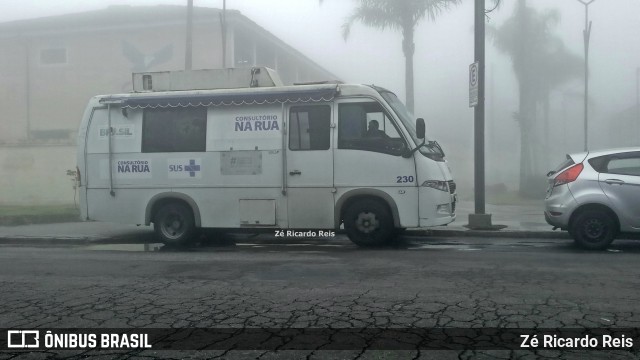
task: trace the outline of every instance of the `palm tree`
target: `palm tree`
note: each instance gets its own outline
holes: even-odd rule
[[[445,10],[449,9],[453,5],[459,4],[462,0],[357,0],[358,5],[342,26],[342,33],[345,41],[349,36],[352,25],[356,22],[382,30],[389,28],[395,30],[401,30],[403,37],[402,48],[405,58],[405,70],[406,104],[409,110],[413,113],[414,107],[413,58],[415,46],[414,41],[414,32],[419,22],[426,17],[433,21]]]
[[[549,125],[550,96],[552,91],[570,80],[578,78],[583,74],[584,62],[581,57],[569,51],[566,47],[563,42],[556,39],[555,44],[551,43],[551,47],[546,50],[541,56],[537,56],[538,60],[537,65],[540,69],[534,97],[542,105],[543,111],[543,130],[544,140],[542,143],[547,150],[550,135],[549,130]],[[549,166],[548,159],[544,157],[543,162],[545,168]],[[548,151],[543,153],[548,155]]]
[[[534,147],[545,143],[534,138],[537,113],[536,104],[541,103],[544,109],[545,127],[544,133],[547,131],[549,96],[552,90],[574,77],[578,76],[583,63],[580,58],[570,53],[559,38],[552,33],[551,29],[560,22],[559,12],[552,10],[538,12],[526,6],[526,0],[519,0],[518,4],[513,15],[499,28],[488,27],[489,33],[493,38],[497,48],[510,56],[519,87],[519,110],[516,116],[520,126],[521,138],[520,167],[520,194],[525,195],[533,195],[538,181],[535,176],[543,170],[538,169],[537,155],[542,151],[535,151]]]

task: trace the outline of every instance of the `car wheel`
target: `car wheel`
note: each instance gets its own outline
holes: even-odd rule
[[[195,234],[195,224],[194,217],[190,208],[183,204],[179,203],[168,203],[161,206],[156,213],[154,219],[154,229],[159,240],[165,244],[176,245],[183,245],[192,240]]]
[[[344,220],[345,229],[350,240],[359,246],[367,247],[384,245],[390,241],[393,237],[395,230],[392,217],[388,209],[385,205],[378,201],[370,199],[364,199],[357,201],[348,207],[345,213]]]
[[[615,221],[610,214],[601,210],[587,210],[577,216],[570,231],[574,238],[577,244],[587,249],[594,250],[599,250],[606,249],[614,239],[617,230]]]

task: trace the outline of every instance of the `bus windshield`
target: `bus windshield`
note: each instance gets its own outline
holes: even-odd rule
[[[382,96],[392,108],[411,136],[415,144],[419,144],[423,141],[417,138],[415,126],[415,121],[413,116],[395,94],[386,90],[378,89],[379,92]],[[425,146],[422,146],[419,150],[422,154],[428,157],[436,156],[443,157],[444,155],[439,145],[434,141],[429,141],[425,134]]]

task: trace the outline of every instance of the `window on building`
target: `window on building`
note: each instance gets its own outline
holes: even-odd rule
[[[292,150],[326,150],[330,148],[330,118],[331,108],[327,105],[316,105],[314,106],[298,106],[290,108],[289,125],[289,148]]]
[[[398,130],[380,104],[376,102],[361,102],[357,103],[344,103],[339,105],[338,134],[338,149],[350,149],[363,150],[388,153],[395,155],[400,155],[404,149],[405,143],[399,134]]]
[[[234,51],[235,67],[250,67],[254,66],[255,62],[254,56],[255,54],[255,39],[251,37],[245,33],[237,31],[235,35],[234,40]]]
[[[47,49],[42,49],[40,52],[40,62],[45,65],[66,64],[67,62],[67,48],[49,48]]]
[[[201,152],[206,151],[206,127],[207,111],[206,107],[189,107],[185,108],[169,108],[145,109],[143,117],[142,152]]]

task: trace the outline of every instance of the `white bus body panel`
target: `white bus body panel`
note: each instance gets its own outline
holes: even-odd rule
[[[325,229],[334,227],[334,178],[333,151],[331,147],[323,150],[291,150],[289,145],[287,145],[286,161],[287,165],[285,173],[287,186],[287,199],[289,227],[303,229]],[[287,125],[292,123],[288,117],[291,108],[308,106],[305,104],[293,104],[285,107],[285,113],[287,117]],[[313,106],[328,106],[331,113],[331,104],[323,103],[318,103]],[[330,131],[330,145],[335,134]],[[293,131],[289,125],[288,131]]]
[[[396,204],[400,221],[397,227],[418,227],[418,189],[415,182],[415,163],[413,158],[406,159],[401,157],[380,153],[360,150],[348,150],[336,149],[335,166],[335,185],[338,190],[338,198],[345,195],[368,194],[373,195],[384,193]],[[398,182],[398,176],[413,176],[413,182]]]
[[[447,224],[455,219],[454,213],[437,210],[437,205],[451,204],[455,195],[421,185],[427,180],[452,181],[450,172],[445,162],[434,161],[417,152],[410,158],[369,151],[338,148],[338,105],[344,101],[377,101],[394,117],[392,111],[375,90],[366,86],[343,85],[340,94],[333,101],[313,103],[265,104],[209,106],[207,110],[206,152],[142,153],[143,110],[129,108],[125,116],[119,105],[111,105],[110,118],[106,105],[99,103],[100,97],[95,97],[89,103],[78,134],[78,167],[82,177],[80,189],[80,209],[84,219],[149,225],[152,202],[162,197],[174,197],[184,200],[193,208],[197,226],[226,228],[253,227],[326,229],[339,227],[342,208],[349,197],[363,195],[377,196],[389,204],[396,227],[417,227]],[[294,151],[289,149],[287,132],[289,110],[296,106],[324,106],[331,107],[330,149],[320,151]],[[396,118],[400,135],[408,141],[407,147],[416,146]],[[171,166],[188,166],[191,171],[171,172]],[[245,128],[244,119],[251,119],[251,129]],[[109,140],[109,120],[113,131]]]

